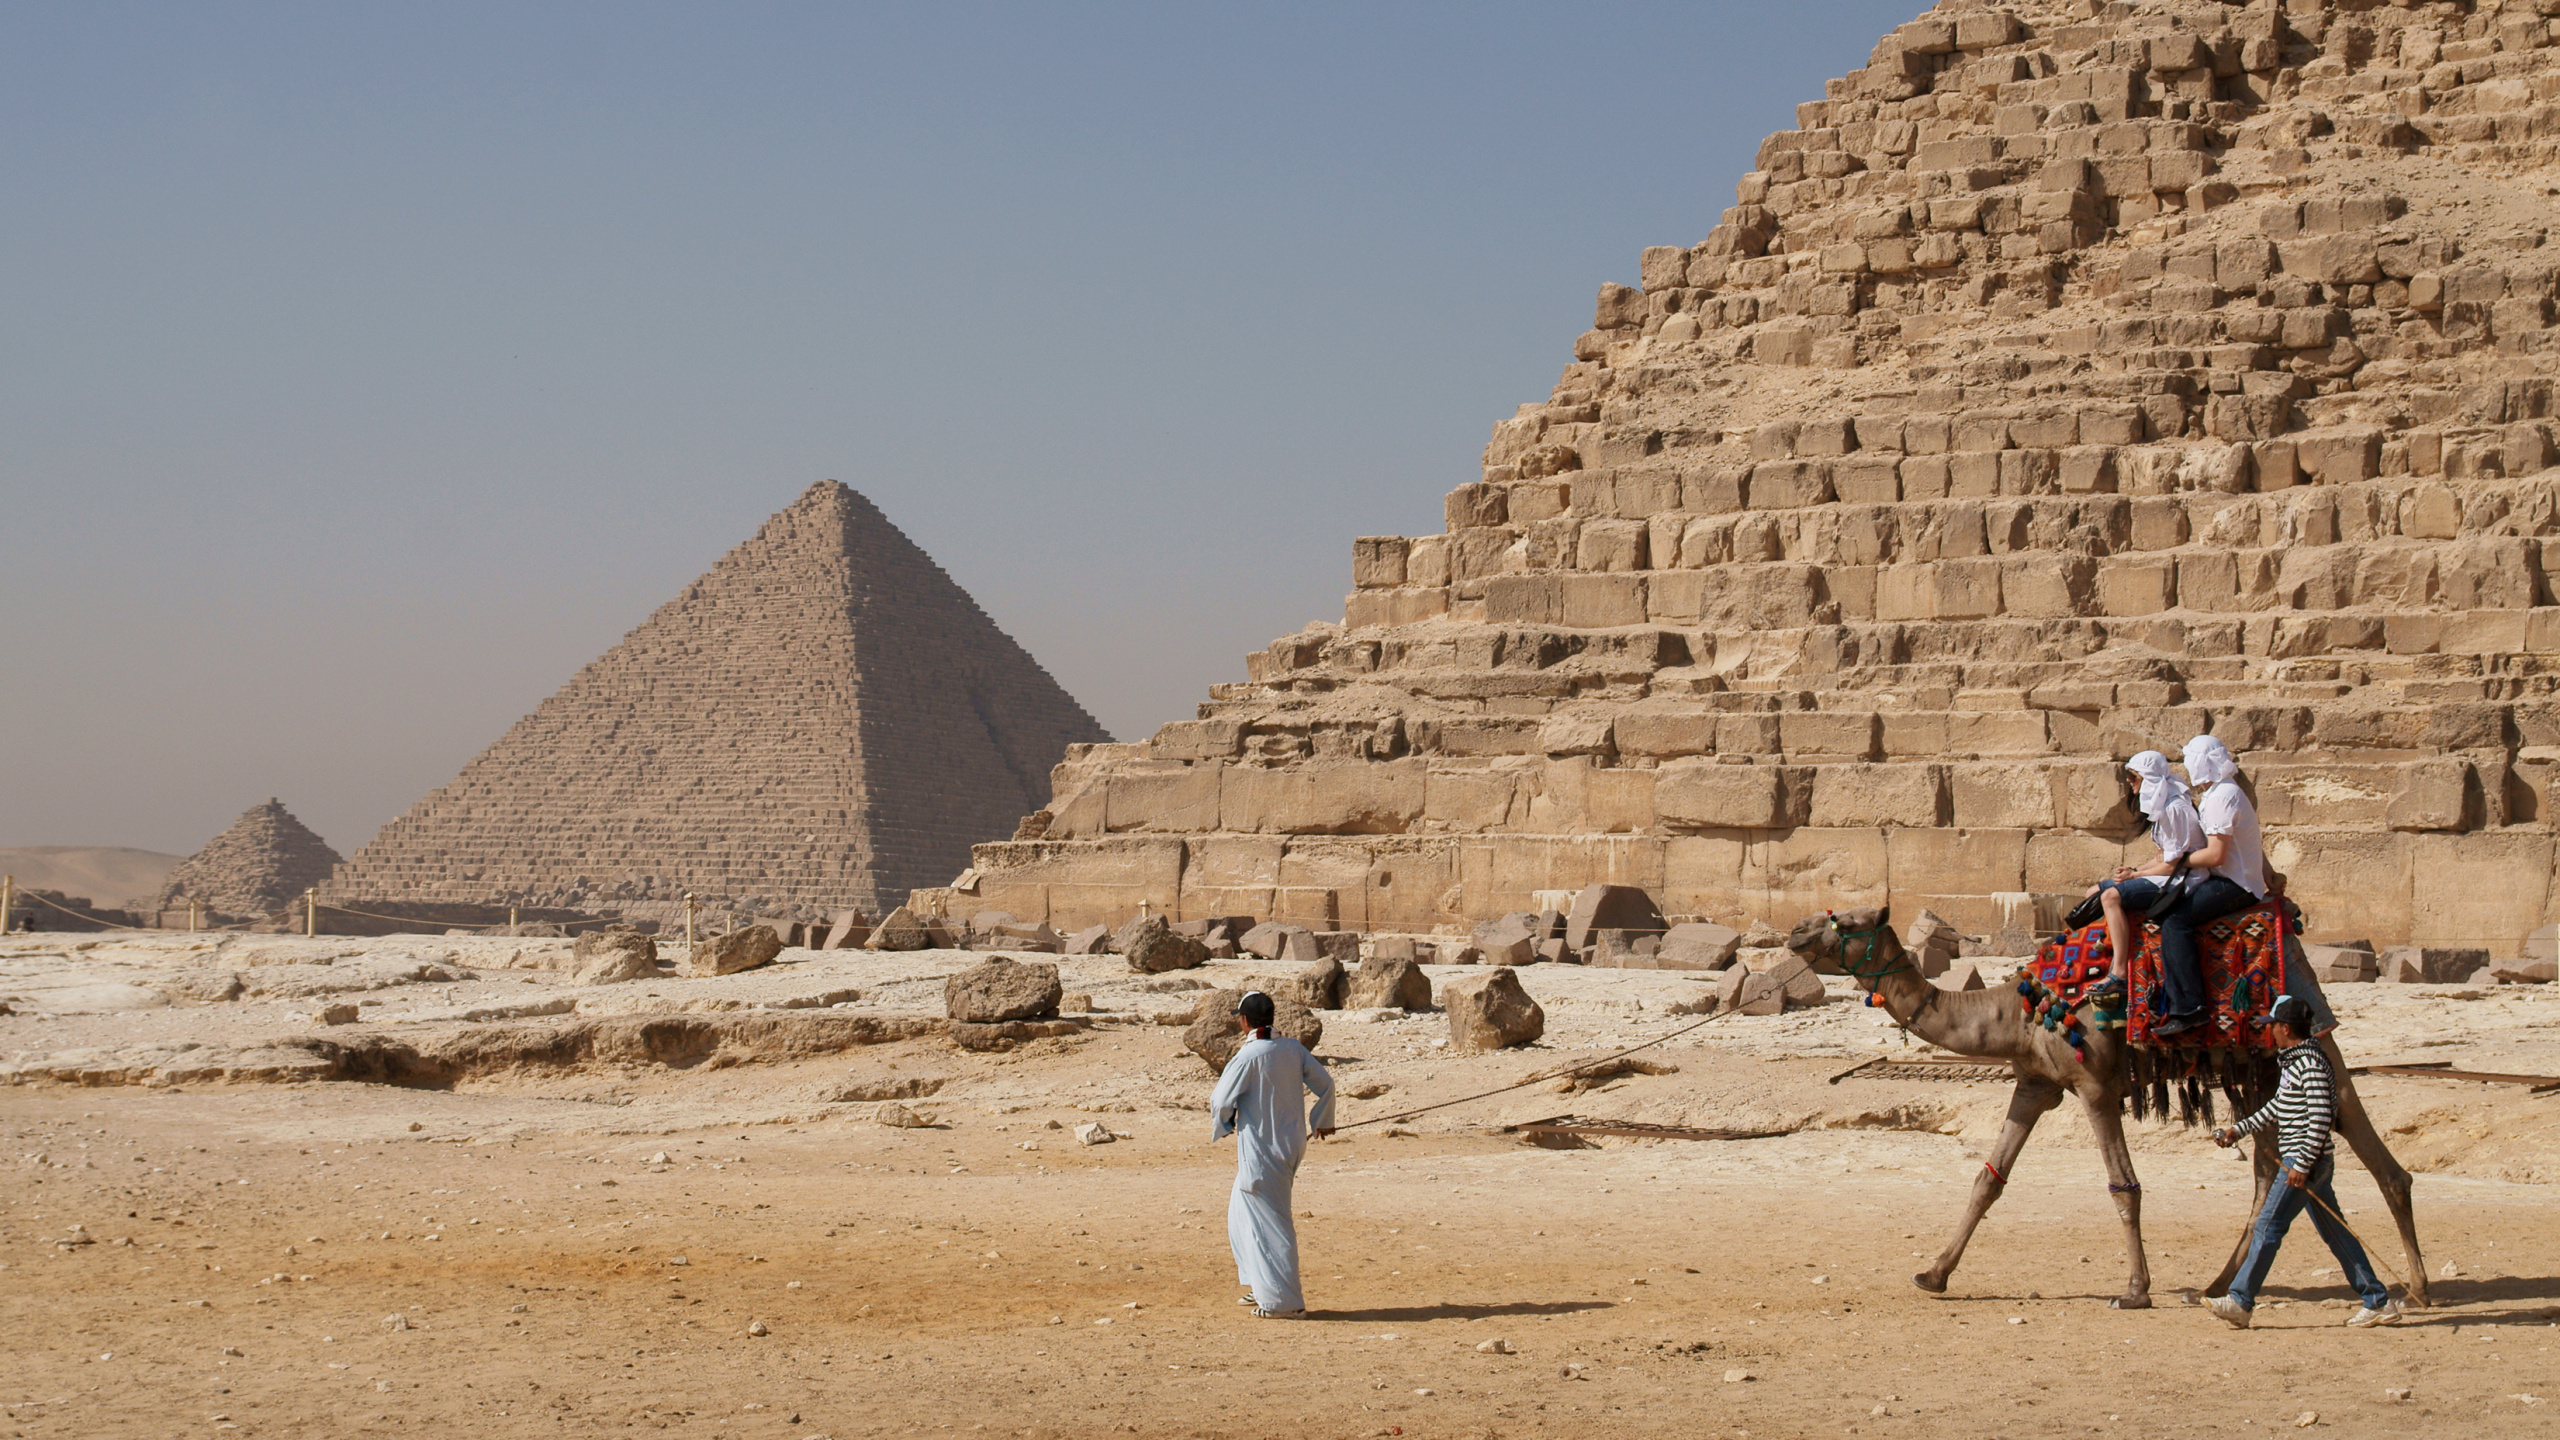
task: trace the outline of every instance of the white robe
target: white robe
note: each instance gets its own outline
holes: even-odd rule
[[[1303,1311],[1304,1303],[1291,1207],[1292,1184],[1305,1152],[1310,1125],[1300,1094],[1301,1086],[1317,1096],[1311,1128],[1333,1129],[1333,1086],[1329,1073],[1298,1040],[1276,1037],[1245,1042],[1223,1071],[1212,1096],[1213,1141],[1234,1132],[1238,1138],[1238,1169],[1229,1207],[1230,1242],[1242,1284],[1251,1288],[1258,1308],[1275,1314]]]

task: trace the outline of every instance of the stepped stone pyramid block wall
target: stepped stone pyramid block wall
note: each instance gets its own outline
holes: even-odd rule
[[[244,813],[238,821],[174,869],[155,896],[127,902],[135,910],[185,910],[191,899],[202,904],[209,913],[232,917],[265,916],[299,900],[305,891],[326,881],[343,857],[272,797]]]
[[[1108,740],[1102,728],[940,568],[863,497],[831,480],[816,485],[380,835],[340,869],[324,894],[337,899],[527,904],[669,916],[688,890],[707,902],[767,913],[889,903],[966,865],[972,841],[1005,833],[1046,794],[1049,770],[1071,745]]]
[[[1445,534],[1358,539],[1345,621],[1282,638],[1150,743],[1082,750],[1059,769],[1045,838],[977,847],[983,902],[1069,926],[1151,905],[1185,915],[1250,913],[1367,928],[1426,929],[1499,914],[1596,880],[1644,885],[1672,912],[1772,919],[1880,900],[1990,930],[2018,892],[2074,893],[2122,855],[2121,758],[2210,730],[2239,752],[2314,934],[2514,948],[2549,913],[2560,742],[2560,620],[2549,579],[2560,526],[2554,435],[2560,157],[2560,3],[1942,3],[1895,33],[1773,136],[1703,244],[1645,250],[1639,288],[1608,285],[1553,394],[1495,426],[1479,478],[1448,494]]]

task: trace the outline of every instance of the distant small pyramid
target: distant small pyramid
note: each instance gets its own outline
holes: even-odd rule
[[[149,908],[181,909],[192,899],[216,913],[239,916],[265,915],[281,908],[327,878],[343,857],[272,797],[244,813],[238,821],[173,870]]]
[[[968,864],[971,843],[1005,836],[1049,799],[1051,770],[1074,744],[1108,741],[1104,729],[872,503],[837,481],[823,481],[767,523],[341,867],[327,893],[347,902],[507,903],[631,911],[681,898],[812,907],[897,904],[911,888],[945,883]]]

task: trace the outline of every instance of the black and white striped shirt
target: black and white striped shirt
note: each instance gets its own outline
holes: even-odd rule
[[[2271,1123],[2275,1124],[2280,1155],[2289,1169],[2307,1173],[2328,1149],[2335,1116],[2335,1081],[2326,1055],[2316,1041],[2307,1041],[2282,1051],[2280,1084],[2271,1102],[2234,1128],[2239,1136],[2258,1132]]]

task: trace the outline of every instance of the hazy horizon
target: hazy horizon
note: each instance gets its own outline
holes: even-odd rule
[[[1433,533],[1495,422],[1548,393],[1603,281],[1634,282],[1641,247],[1701,239],[1762,139],[1922,5],[1851,0],[1815,13],[1712,0],[1679,6],[881,7],[98,5],[0,13],[7,322],[0,607],[10,624],[0,845],[112,845],[188,854],[270,794],[350,854],[817,480],[836,478],[867,495],[1122,740],[1181,717],[1268,639],[1341,612],[1353,536]]]

